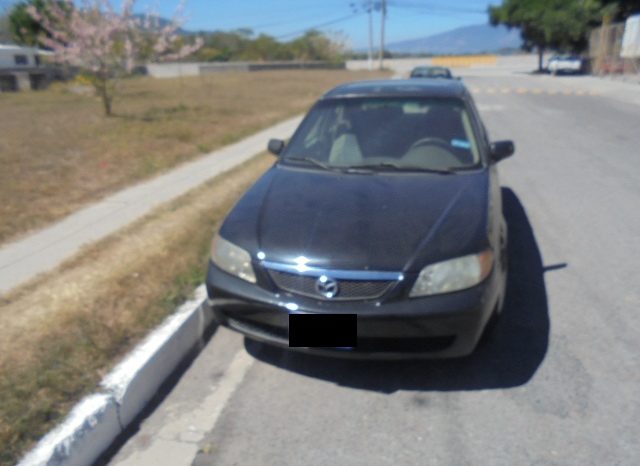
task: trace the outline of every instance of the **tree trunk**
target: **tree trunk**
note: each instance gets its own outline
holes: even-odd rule
[[[537,47],[538,53],[538,71],[541,72],[543,71],[543,61],[544,47],[540,46]]]
[[[107,79],[98,79],[95,86],[96,90],[102,101],[105,116],[112,116],[112,96],[110,95],[106,80]]]
[[[103,109],[104,107],[105,116],[111,116],[112,114],[112,101],[111,96],[109,96],[105,88],[105,92],[102,95]]]

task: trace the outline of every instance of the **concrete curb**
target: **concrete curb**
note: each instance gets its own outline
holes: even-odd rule
[[[206,287],[202,285],[195,290],[193,299],[183,304],[124,358],[101,382],[99,392],[86,397],[77,404],[63,422],[44,437],[20,462],[17,466],[88,466],[95,462],[142,411],[157,392],[160,386],[191,351],[198,348],[205,331],[212,322],[213,316],[203,304],[206,297]]]

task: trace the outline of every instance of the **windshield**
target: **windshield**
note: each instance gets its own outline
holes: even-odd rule
[[[445,68],[419,68],[414,70],[411,74],[412,77],[440,77],[447,78],[451,77],[449,70]]]
[[[286,161],[305,160],[321,167],[362,167],[387,169],[393,167],[406,169],[441,170],[468,168],[478,165],[480,160],[478,146],[469,115],[460,99],[402,97],[404,98],[356,98],[334,99],[319,102],[309,113],[287,147],[282,159]]]

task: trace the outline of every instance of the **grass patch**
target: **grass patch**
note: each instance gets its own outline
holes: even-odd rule
[[[215,149],[305,110],[326,90],[342,82],[384,76],[380,73],[316,70],[248,73],[225,73],[175,79],[132,78],[123,81],[121,94],[114,104],[115,118],[105,118],[98,98],[71,93],[59,84],[46,91],[0,94],[0,120],[3,124],[0,145],[0,244],[62,217],[85,205],[134,182],[154,175],[202,153]]]
[[[100,380],[128,350],[190,295],[194,288],[204,280],[212,234],[217,225],[242,193],[275,159],[262,155],[227,173],[222,175],[157,210],[123,230],[85,249],[56,270],[41,276],[0,298],[0,464],[12,464],[44,434],[63,418],[82,396],[95,390]]]

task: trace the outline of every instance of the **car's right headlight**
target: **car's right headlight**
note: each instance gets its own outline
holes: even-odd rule
[[[217,233],[212,240],[211,253],[211,259],[214,264],[224,271],[230,274],[252,283],[256,283],[256,277],[251,262],[251,257],[248,252],[223,238]]]
[[[410,297],[416,297],[432,295],[457,291],[472,287],[480,283],[488,276],[491,271],[493,263],[493,255],[492,250],[488,249],[478,254],[473,254],[444,261],[429,265],[422,269],[415,283],[410,292]]]

